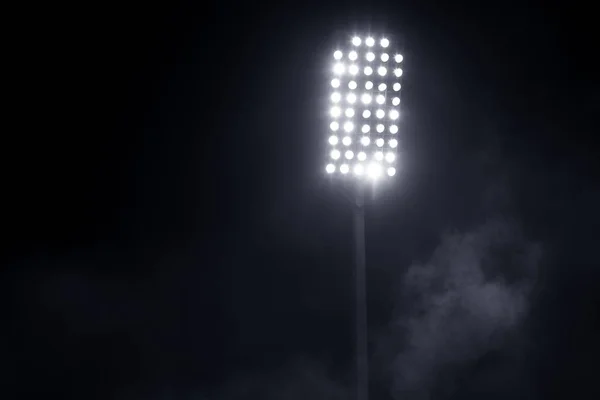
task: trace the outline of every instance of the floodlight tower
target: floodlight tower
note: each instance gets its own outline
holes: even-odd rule
[[[348,38],[346,45],[332,52],[331,80],[329,86],[331,107],[328,113],[331,119],[328,130],[328,151],[325,170],[328,175],[351,183],[354,188],[353,206],[354,210],[354,236],[356,271],[356,390],[357,400],[368,400],[368,352],[367,329],[365,229],[364,191],[367,186],[379,180],[392,178],[397,172],[398,127],[402,68],[403,55],[392,53],[390,39],[384,36],[367,35]]]

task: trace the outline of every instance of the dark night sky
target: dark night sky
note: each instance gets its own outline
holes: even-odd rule
[[[369,201],[366,220],[372,396],[373,400],[594,398],[599,392],[596,374],[600,351],[598,341],[600,192],[596,118],[600,111],[597,47],[593,37],[599,35],[591,3],[548,4],[519,2],[321,2],[119,3],[28,10],[16,39],[19,95],[29,111],[5,138],[5,157],[2,290],[7,308],[0,346],[4,399],[22,399],[42,395],[66,399],[178,399],[245,400],[348,399],[351,395],[353,344],[352,218],[349,204],[323,173],[329,59],[337,35],[369,28],[398,38],[405,58],[402,99],[402,170],[392,184],[379,186]]]

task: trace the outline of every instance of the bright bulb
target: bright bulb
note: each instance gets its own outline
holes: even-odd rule
[[[377,138],[375,142],[377,147],[383,147],[384,143],[384,140],[381,138]]]
[[[358,56],[356,51],[351,51],[348,56],[349,59],[353,61],[355,61],[356,60]]]
[[[389,143],[388,141],[390,147],[392,148],[396,148],[398,144],[397,140],[395,139],[391,139],[390,141],[389,139]]]
[[[383,160],[383,153],[381,151],[377,151],[375,154],[375,159],[379,161]]]
[[[367,46],[372,47],[375,43],[375,42],[374,38],[370,37],[368,37],[365,42]]]
[[[356,75],[358,72],[359,71],[358,66],[354,65],[351,65],[349,68],[349,73],[352,75]]]
[[[346,164],[342,164],[340,167],[340,172],[343,174],[345,174],[349,172],[349,166]]]
[[[399,112],[396,110],[391,110],[389,114],[390,118],[393,120],[395,120],[399,118]]]
[[[385,67],[381,66],[378,69],[378,74],[381,76],[385,76],[387,72],[387,69]]]
[[[395,62],[397,63],[401,63],[403,60],[403,56],[400,54],[396,54],[394,57]]]
[[[393,86],[393,90],[397,92],[398,91],[401,89],[401,84],[399,83],[394,83]]]
[[[389,55],[386,53],[382,53],[381,56],[381,61],[383,62],[387,62],[389,59]]]
[[[376,127],[376,129],[378,133],[382,133],[384,130],[384,125],[382,124],[378,124]]]
[[[339,102],[341,99],[341,94],[337,92],[335,92],[331,94],[331,101],[335,103]]]
[[[398,132],[398,126],[396,125],[390,125],[389,129],[390,133],[395,134]]]
[[[392,177],[393,176],[396,174],[396,169],[393,167],[389,167],[387,170],[387,172],[388,176]]]
[[[365,104],[370,104],[370,103],[372,99],[370,95],[366,93],[361,96],[362,103],[363,102]]]
[[[335,170],[335,166],[332,164],[328,164],[326,167],[326,172],[330,174],[334,172]]]
[[[368,146],[370,143],[370,138],[366,136],[365,136],[361,138],[361,144],[364,146]]]
[[[356,164],[354,168],[354,173],[359,176],[364,174],[364,166],[360,164]]]
[[[362,127],[361,131],[364,133],[368,133],[370,129],[370,126],[366,124],[365,123]]]
[[[356,95],[353,93],[349,93],[346,98],[349,103],[351,103],[351,104],[356,102]]]
[[[366,57],[367,61],[371,62],[374,61],[375,57],[374,53],[372,52],[368,52],[366,55]]]
[[[355,90],[357,87],[357,83],[355,81],[351,80],[348,84],[348,88],[351,90]]]
[[[367,90],[371,90],[373,87],[373,82],[369,81],[368,80],[365,84],[365,89]]]
[[[337,50],[338,51],[335,51],[333,55],[336,60],[340,60],[341,59],[343,55],[341,51]]]
[[[359,46],[361,44],[361,40],[360,37],[356,36],[352,38],[352,44],[355,46]]]
[[[331,158],[335,160],[339,159],[340,155],[340,151],[336,149],[333,149],[330,154]]]
[[[387,38],[383,38],[382,40],[381,38],[380,44],[382,47],[387,48],[389,45],[389,40]]]
[[[384,96],[380,94],[381,95],[377,95],[376,100],[377,103],[381,105],[385,103],[385,96]]]
[[[336,118],[340,116],[341,112],[340,108],[336,106],[331,108],[330,113],[332,117]]]
[[[372,75],[373,71],[374,70],[370,67],[368,66],[364,68],[364,73],[367,77],[368,76]]]
[[[345,113],[346,117],[351,118],[355,115],[354,109],[350,108],[346,109]]]
[[[378,90],[381,91],[385,91],[387,87],[385,83],[381,83],[380,85],[379,83]]]
[[[344,73],[345,69],[344,65],[341,63],[336,63],[334,66],[333,71],[335,74],[340,75]]]
[[[331,136],[330,136],[329,140],[329,144],[332,145],[337,145],[338,141],[338,137],[334,135],[333,135]]]
[[[354,157],[354,153],[350,150],[349,150],[345,152],[345,158],[348,159],[352,159]]]
[[[365,161],[366,159],[366,154],[363,152],[359,152],[357,156],[358,160],[361,161]]]
[[[376,112],[376,117],[380,119],[384,118],[385,114],[385,112],[383,110],[379,109]]]
[[[331,82],[331,86],[334,88],[338,88],[340,85],[340,80],[336,78],[333,78]]]
[[[354,126],[352,122],[348,121],[344,123],[344,130],[347,132],[351,132],[353,130]]]
[[[343,145],[348,146],[351,144],[351,138],[347,136],[342,139],[342,141]]]
[[[334,121],[330,123],[330,129],[333,131],[337,131],[339,128],[339,123],[336,121]]]
[[[398,68],[394,69],[394,74],[397,78],[398,77],[402,76],[403,72],[401,68]]]
[[[377,163],[371,163],[368,167],[367,172],[370,178],[376,179],[377,178],[381,176],[381,166]]]
[[[388,152],[385,157],[385,158],[388,163],[392,163],[395,159],[395,154],[391,152]]]
[[[400,99],[398,97],[394,97],[392,100],[392,105],[397,106],[400,104]]]
[[[363,118],[365,118],[365,119],[370,117],[371,113],[369,110],[364,110],[362,114]]]

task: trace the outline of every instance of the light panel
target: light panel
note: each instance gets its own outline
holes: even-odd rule
[[[329,128],[327,136],[328,150],[325,165],[325,172],[332,176],[346,176],[364,179],[368,178],[375,180],[385,176],[391,177],[397,174],[397,153],[401,143],[399,136],[400,98],[403,56],[395,51],[393,41],[388,37],[381,35],[356,35],[346,39],[337,49],[333,49],[331,55],[329,90]]]

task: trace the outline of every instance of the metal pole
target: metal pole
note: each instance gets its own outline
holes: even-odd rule
[[[366,278],[365,238],[364,197],[364,188],[362,184],[358,182],[354,212],[354,229],[355,251],[356,273],[356,334],[357,388],[357,400],[368,400],[368,353],[367,330]]]

